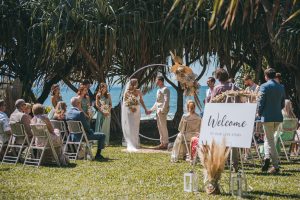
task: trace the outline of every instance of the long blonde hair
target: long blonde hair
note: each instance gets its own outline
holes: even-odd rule
[[[190,100],[188,100],[186,105],[187,107],[187,111],[191,113],[195,113],[195,110],[196,106],[194,101]]]
[[[296,116],[293,111],[293,107],[291,101],[287,99],[285,101],[285,106],[282,110],[282,113],[284,117],[289,118],[296,118]]]

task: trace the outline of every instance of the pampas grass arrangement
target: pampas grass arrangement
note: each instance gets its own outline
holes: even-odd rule
[[[204,168],[203,175],[204,173],[205,189],[207,194],[220,194],[220,189],[219,182],[221,178],[221,174],[223,173],[226,161],[230,152],[230,148],[225,147],[225,141],[222,142],[222,144],[216,144],[214,140],[213,140],[210,145],[202,145],[200,148],[200,157],[201,163]]]

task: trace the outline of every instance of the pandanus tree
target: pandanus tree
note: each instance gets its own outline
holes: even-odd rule
[[[32,18],[36,20],[32,26],[33,29],[39,29],[42,38],[43,38],[41,63],[45,65],[57,65],[61,68],[51,68],[56,70],[57,81],[62,80],[67,82],[72,81],[81,81],[81,79],[86,78],[99,83],[104,82],[107,75],[112,64],[112,58],[115,52],[116,31],[114,26],[116,18],[113,10],[107,1],[101,0],[59,1],[53,1],[41,0],[37,1],[33,0],[27,2],[27,6],[32,12]],[[50,91],[45,91],[45,97]]]
[[[1,18],[0,23],[1,28],[0,39],[1,62],[0,65],[1,70],[0,75],[7,76],[13,79],[19,78],[22,84],[22,96],[26,97],[26,100],[35,100],[35,97],[31,89],[35,80],[47,69],[45,67],[37,64],[38,60],[40,57],[41,42],[40,37],[33,37],[34,31],[30,29],[31,23],[30,13],[24,8],[24,2],[22,1],[4,0],[0,5]]]
[[[205,13],[195,19],[195,21],[191,22],[191,26],[181,27],[183,19],[180,16],[180,10],[178,10],[166,19],[167,14],[172,5],[170,2],[157,0],[145,1],[129,1],[128,2],[114,1],[112,5],[115,9],[115,12],[118,17],[117,24],[117,49],[115,58],[115,63],[112,67],[112,75],[118,74],[122,78],[117,80],[123,83],[133,72],[148,64],[159,63],[164,64],[169,63],[167,59],[170,55],[170,51],[176,52],[180,56],[184,56],[185,63],[188,65],[198,60],[204,61],[205,65],[207,61],[208,44],[207,40],[208,36],[208,28]],[[177,111],[174,119],[175,125],[179,121],[183,112],[183,91],[179,85],[168,78],[168,68],[153,68],[139,72],[136,76],[140,80],[140,84],[145,91],[152,87],[155,77],[158,72],[162,73],[165,77],[168,83],[176,89],[177,93]],[[199,81],[207,67],[203,65],[202,72],[198,78]]]
[[[235,40],[231,40],[231,47],[227,52],[219,49],[215,49],[220,57],[221,62],[227,61],[222,56],[228,57],[226,67],[232,67],[233,59],[236,55],[240,55],[244,58],[240,61],[249,65],[257,71],[257,79],[263,80],[262,74],[263,66],[263,60],[266,60],[268,65],[276,69],[280,72],[284,72],[286,76],[283,81],[286,86],[287,96],[292,99],[296,106],[295,111],[299,112],[300,104],[299,75],[300,67],[299,63],[300,53],[299,45],[300,39],[299,20],[300,22],[300,5],[299,1],[282,1],[276,0],[270,1],[264,0],[255,2],[250,0],[240,1],[235,0],[229,1],[221,1],[217,0],[211,1],[207,1],[197,0],[184,2],[179,0],[174,2],[172,8],[168,13],[172,13],[175,8],[180,7],[184,7],[186,11],[182,14],[187,17],[195,16],[202,9],[208,9],[211,11],[209,25],[210,29],[213,31],[218,28],[221,30],[220,33],[225,35],[229,31],[236,34],[245,27],[249,27],[248,31],[241,37],[249,38],[248,45],[246,39],[242,49],[233,50],[232,47],[236,47],[237,44]],[[243,52],[248,52],[243,56]],[[194,4],[198,6],[190,6]]]

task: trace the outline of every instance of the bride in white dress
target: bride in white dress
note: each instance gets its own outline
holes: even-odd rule
[[[122,122],[122,126],[123,134],[127,144],[127,151],[131,152],[133,151],[137,151],[140,145],[139,137],[140,119],[141,115],[140,110],[140,104],[142,105],[145,111],[145,113],[147,113],[147,109],[144,103],[141,91],[137,88],[138,84],[138,80],[136,79],[131,79],[127,85],[126,84],[124,95],[123,93],[122,110],[122,116],[121,114]]]

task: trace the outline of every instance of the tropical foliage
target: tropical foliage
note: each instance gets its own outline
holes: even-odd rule
[[[9,76],[13,79],[19,78],[23,84],[23,95],[27,100],[43,102],[48,95],[52,84],[62,80],[69,86],[85,78],[90,80],[97,84],[107,79],[111,84],[124,84],[131,74],[145,65],[155,63],[167,63],[170,50],[182,57],[187,66],[197,62],[201,63],[201,73],[197,79],[198,81],[205,72],[211,55],[218,55],[220,67],[226,67],[231,77],[235,77],[238,72],[246,67],[254,70],[257,81],[263,82],[263,69],[269,65],[282,72],[288,95],[299,108],[300,102],[300,17],[299,13],[300,5],[298,1],[239,1],[235,0],[231,1],[204,1],[200,0],[184,1],[138,0],[130,1],[108,0],[87,0],[65,1],[55,0],[51,1],[43,0],[3,0],[0,6],[1,20],[0,49],[1,47],[0,74]],[[178,84],[171,82],[168,78],[168,70],[159,68],[152,68],[135,74],[145,92],[150,88],[158,71],[162,73],[170,84],[175,88],[178,94],[178,104],[175,121],[179,119],[183,111],[183,102],[182,91]],[[32,91],[34,83],[44,89],[39,97],[35,97]]]

